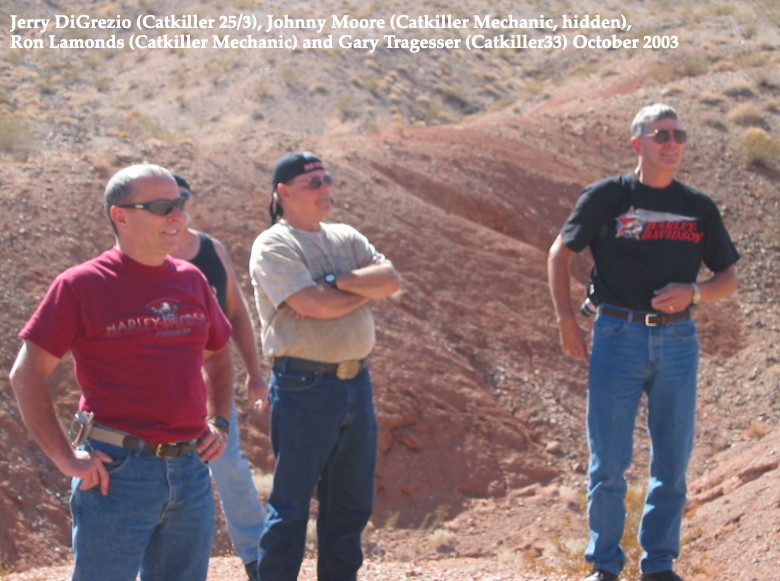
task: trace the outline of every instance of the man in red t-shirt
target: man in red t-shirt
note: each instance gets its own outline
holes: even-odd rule
[[[230,359],[225,347],[232,331],[203,275],[196,267],[167,255],[176,248],[185,222],[178,186],[169,171],[155,165],[141,164],[122,169],[106,184],[105,206],[117,244],[100,256],[60,273],[20,334],[24,342],[11,372],[11,382],[24,422],[39,445],[62,473],[73,478],[70,503],[73,521],[74,580],[95,581],[107,579],[134,581],[139,573],[142,581],[205,581],[213,535],[214,509],[206,461],[219,458],[225,446],[231,402]],[[77,416],[78,436],[69,444],[56,416],[46,381],[66,352],[71,353],[81,394]]]

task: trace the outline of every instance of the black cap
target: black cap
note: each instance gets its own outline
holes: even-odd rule
[[[286,183],[298,176],[319,169],[325,169],[323,162],[313,153],[305,151],[300,151],[287,154],[279,159],[277,161],[274,167],[272,181],[274,190],[279,183]]]
[[[182,188],[185,188],[186,190],[191,192],[191,189],[189,184],[184,177],[177,173],[171,172],[173,177],[175,180],[178,186]]]

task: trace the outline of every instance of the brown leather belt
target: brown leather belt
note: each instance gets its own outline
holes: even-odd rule
[[[602,305],[599,309],[599,313],[624,320],[630,322],[640,322],[647,326],[660,326],[683,320],[690,318],[690,309],[686,309],[678,312],[669,314],[649,312],[634,311],[616,308],[608,305]]]
[[[199,440],[192,440],[162,444],[154,444],[143,440],[125,433],[107,429],[97,425],[93,425],[87,437],[102,442],[126,449],[133,450],[140,450],[144,453],[167,459],[183,456],[195,450]]]
[[[360,371],[366,366],[368,359],[366,358],[359,360],[349,360],[338,363],[327,363],[292,357],[275,357],[273,363],[274,367],[278,367],[284,371],[295,371],[325,374],[332,374],[343,380],[350,380],[357,376]]]

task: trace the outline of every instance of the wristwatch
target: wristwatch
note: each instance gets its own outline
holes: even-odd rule
[[[213,416],[207,420],[208,424],[216,426],[220,430],[226,433],[229,433],[230,427],[230,422],[222,416]]]
[[[700,288],[699,287],[697,283],[691,283],[691,286],[693,293],[691,301],[691,305],[695,305],[700,302],[701,298]]]
[[[323,278],[324,282],[334,289],[338,289],[336,275],[332,273],[326,273]]]

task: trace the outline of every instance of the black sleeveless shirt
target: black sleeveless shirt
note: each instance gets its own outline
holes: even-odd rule
[[[227,274],[223,264],[215,248],[212,240],[207,234],[199,233],[200,247],[198,254],[193,258],[189,262],[197,266],[206,277],[211,287],[215,294],[219,304],[223,311],[226,311]]]

